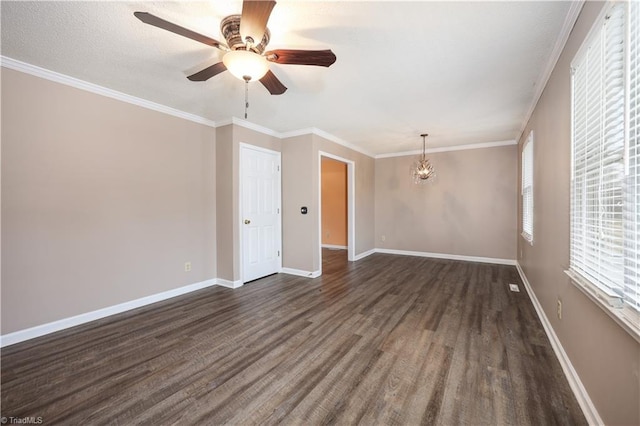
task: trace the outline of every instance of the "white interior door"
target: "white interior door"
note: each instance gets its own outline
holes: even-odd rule
[[[247,282],[281,271],[281,194],[280,153],[249,146],[242,144],[240,148],[241,174],[241,202],[242,266],[243,272],[242,281]]]

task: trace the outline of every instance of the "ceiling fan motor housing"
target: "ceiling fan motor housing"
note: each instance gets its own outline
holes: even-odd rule
[[[221,21],[220,30],[225,39],[227,44],[231,50],[247,50],[247,45],[242,39],[240,32],[240,25],[241,15],[237,14],[228,16]],[[262,54],[269,42],[270,38],[270,32],[268,28],[266,28],[262,39],[259,44],[253,44],[250,46],[250,50],[258,54]]]

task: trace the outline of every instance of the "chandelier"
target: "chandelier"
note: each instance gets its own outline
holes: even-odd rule
[[[420,134],[423,140],[422,153],[417,160],[413,162],[411,168],[411,173],[415,184],[421,184],[426,183],[434,177],[435,177],[435,172],[433,167],[429,160],[426,157],[426,142],[425,138],[429,135],[427,134]]]

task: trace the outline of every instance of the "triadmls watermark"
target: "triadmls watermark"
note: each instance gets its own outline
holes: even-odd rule
[[[6,416],[2,416],[0,419],[0,424],[4,425],[7,424],[43,424],[43,416],[30,416],[20,417]]]

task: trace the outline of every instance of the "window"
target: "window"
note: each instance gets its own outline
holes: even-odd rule
[[[534,211],[533,206],[533,133],[532,130],[524,144],[522,152],[522,234],[525,239],[531,243],[533,240],[533,215]]]
[[[640,4],[636,2],[616,2],[609,6],[603,21],[599,21],[572,64],[572,162],[570,267],[568,272],[575,282],[588,290],[599,300],[605,301],[610,310],[639,336],[638,315],[640,308],[639,272],[640,234],[640,123],[638,117],[640,113]]]

